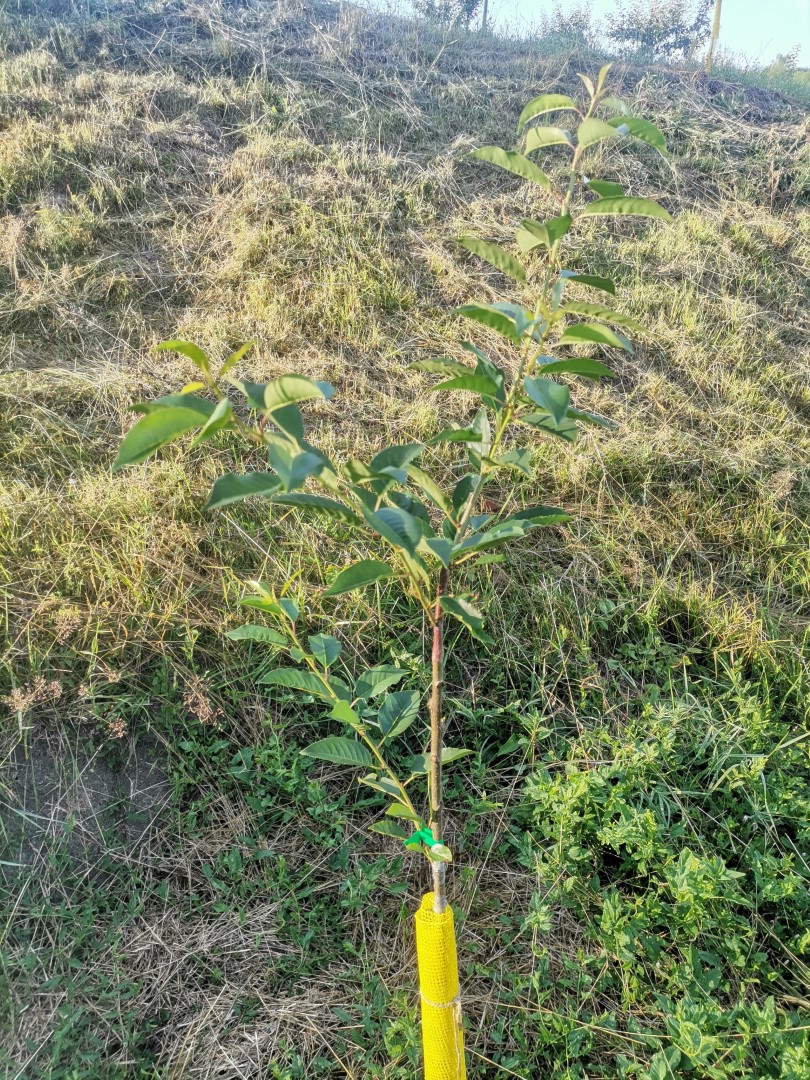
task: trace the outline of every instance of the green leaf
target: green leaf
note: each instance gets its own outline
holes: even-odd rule
[[[401,691],[387,695],[377,715],[377,721],[384,736],[393,737],[402,733],[411,725],[418,716],[420,704],[420,694],[416,691]]]
[[[408,469],[408,475],[411,480],[436,507],[446,514],[452,514],[452,504],[447,496],[432,477],[418,467],[411,465]]]
[[[450,379],[431,387],[431,391],[450,390],[463,390],[491,397],[497,393],[498,388],[494,381],[487,376],[478,374],[469,374]]]
[[[307,400],[328,400],[334,392],[330,384],[316,382],[300,375],[288,374],[280,377],[267,384],[264,389],[263,402],[265,411],[272,412],[278,409]]]
[[[442,442],[476,442],[480,441],[480,433],[470,428],[448,428],[442,430],[430,440],[431,444]]]
[[[538,505],[521,510],[505,519],[504,523],[511,521],[525,522],[534,527],[539,527],[570,521],[570,515],[557,508],[542,505]]]
[[[204,509],[211,510],[252,496],[260,496],[267,497],[279,491],[281,484],[279,477],[274,474],[265,472],[253,472],[242,475],[234,474],[226,474],[216,480]]]
[[[510,522],[504,521],[495,525],[492,529],[466,537],[462,542],[454,547],[453,553],[455,557],[500,546],[512,540],[522,538],[528,530],[529,526],[514,521]]]
[[[417,774],[427,774],[431,769],[430,755],[428,753],[411,756],[409,763],[409,767],[412,773]],[[442,749],[441,756],[441,762],[443,766],[449,764],[473,753],[470,749],[457,748],[444,746]]]
[[[387,808],[385,812],[387,816],[396,817],[412,821],[421,826],[422,821],[419,815],[409,807],[400,803],[394,803]]]
[[[597,414],[570,407],[567,414],[569,418],[580,420],[586,423],[609,429],[615,429],[617,425],[612,421]]]
[[[369,826],[370,831],[404,841],[411,833],[392,821],[381,820],[383,821],[376,822]]]
[[[526,283],[525,270],[521,263],[508,251],[499,245],[487,242],[470,237],[464,237],[459,239],[459,243],[474,254],[488,262],[497,269],[520,283]]]
[[[305,450],[299,453],[291,454],[286,446],[279,443],[269,442],[267,448],[268,459],[280,478],[281,486],[285,492],[293,491],[303,486],[305,482],[310,476],[319,474],[324,468],[323,456]]]
[[[340,655],[342,651],[342,644],[330,635],[318,634],[308,637],[308,643],[313,656],[324,668],[329,668]]]
[[[400,470],[405,468],[423,452],[425,444],[419,443],[392,445],[377,454],[369,463],[369,467],[373,472],[382,473],[389,469]]]
[[[596,343],[623,349],[632,354],[633,350],[631,343],[624,337],[618,334],[606,326],[600,324],[578,323],[566,328],[555,344],[560,345],[566,345],[586,343]]]
[[[348,567],[339,573],[328,589],[324,591],[323,596],[335,596],[361,588],[378,581],[388,579],[394,575],[393,569],[386,563],[376,560],[363,560]]]
[[[589,203],[580,210],[581,215],[596,216],[646,216],[671,221],[672,217],[669,212],[657,203],[649,199],[630,197],[622,197],[620,198],[601,198]]]
[[[297,442],[302,441],[304,434],[304,426],[302,414],[297,405],[287,405],[274,410],[270,417],[274,425]]]
[[[164,410],[174,406],[190,409],[200,413],[200,421],[210,418],[215,409],[213,402],[189,392],[165,395],[147,403],[139,403],[130,407],[132,411],[148,415],[159,410]]]
[[[581,283],[615,295],[615,285],[613,281],[603,277],[566,270],[562,270],[560,276],[568,280]]]
[[[228,398],[222,398],[217,404],[202,428],[191,444],[195,446],[210,439],[219,431],[229,426],[233,418],[233,411]]]
[[[259,681],[261,685],[273,685],[296,690],[306,693],[312,694],[325,700],[332,700],[332,696],[321,680],[313,672],[292,668],[279,668],[265,674]]]
[[[354,687],[354,697],[365,700],[375,696],[399,681],[406,673],[405,669],[400,668],[389,665],[379,665],[365,671],[357,680]]]
[[[180,406],[169,406],[150,413],[137,422],[124,438],[113,466],[114,471],[144,461],[160,448],[187,432],[201,426],[202,418],[199,410]]]
[[[588,358],[568,358],[561,360],[556,360],[544,365],[539,369],[545,374],[568,374],[579,375],[587,378],[596,379],[603,377],[616,377],[610,369],[599,361]]]
[[[514,321],[497,308],[489,305],[467,304],[455,309],[453,313],[477,322],[494,330],[503,336],[514,342],[518,342],[520,337]]]
[[[222,365],[219,372],[219,378],[224,377],[247,353],[255,343],[255,339],[251,339],[228,356]]]
[[[629,110],[627,105],[622,100],[615,97],[606,97],[601,100],[600,105],[612,109],[625,115],[629,115]]]
[[[200,347],[193,343],[182,340],[169,340],[160,343],[155,347],[156,351],[175,351],[180,353],[190,359],[195,366],[207,375],[210,375],[210,362],[208,356]]]
[[[526,180],[533,182],[546,189],[550,187],[549,177],[532,162],[523,155],[514,151],[508,151],[496,146],[485,146],[473,152],[469,156],[487,161]]]
[[[531,478],[532,474],[532,462],[531,453],[528,448],[515,448],[502,455],[497,458],[497,464],[501,466],[511,468],[516,470]]]
[[[343,722],[355,725],[361,722],[358,714],[351,706],[348,700],[340,700],[335,703],[330,715],[333,718]]]
[[[358,526],[362,525],[362,520],[345,505],[335,500],[319,495],[297,492],[274,495],[271,501],[284,505],[294,506],[315,511],[335,520],[351,525]]]
[[[577,130],[577,141],[580,147],[584,148],[604,140],[616,138],[619,134],[616,129],[604,121],[596,117],[591,117],[582,121]]]
[[[401,797],[401,791],[397,784],[388,778],[379,776],[375,772],[362,777],[358,778],[358,783],[366,785],[375,790],[393,797]]]
[[[620,197],[624,196],[624,191],[621,185],[617,183],[593,179],[591,180],[586,180],[587,187],[601,197]]]
[[[258,641],[274,645],[282,646],[287,644],[287,640],[283,634],[271,628],[262,625],[246,624],[228,632],[227,637],[232,640],[247,640]]]
[[[600,93],[604,85],[607,76],[613,64],[611,61],[601,66],[598,75],[596,85],[596,96]]]
[[[570,403],[570,392],[568,386],[540,376],[524,378],[524,388],[530,399],[536,404],[550,413],[558,425],[565,417]]]
[[[542,245],[549,248],[569,231],[572,223],[571,215],[563,215],[548,220],[542,223],[531,219],[523,219],[522,224],[523,228],[516,233],[519,245],[522,250],[529,250],[534,247]],[[524,234],[528,234],[532,239],[529,247],[529,241]]]
[[[525,152],[530,153],[542,147],[564,144],[572,147],[572,137],[570,131],[554,126],[542,126],[531,128],[526,135]]]
[[[318,760],[350,766],[358,766],[367,767],[373,764],[374,759],[368,749],[363,745],[355,740],[337,736],[333,736],[317,741],[299,752],[303,755]]]
[[[576,301],[572,301],[565,305],[562,310],[567,314],[571,313],[588,316],[605,322],[628,328],[640,333],[644,333],[644,328],[632,317],[609,308],[598,305]]]
[[[484,616],[479,610],[464,597],[458,596],[445,595],[440,598],[440,604],[442,611],[460,621],[474,637],[486,644],[493,644],[492,639],[483,632]]]
[[[518,133],[520,133],[524,126],[537,116],[544,115],[550,112],[562,110],[570,110],[577,111],[577,106],[574,100],[569,96],[560,94],[542,94],[528,103],[521,113],[518,123]]]
[[[577,425],[567,418],[559,424],[550,414],[542,413],[527,414],[520,417],[521,422],[525,423],[546,434],[552,435],[572,444],[576,442],[578,435]]]
[[[655,125],[645,119],[632,117],[625,115],[611,118],[607,124],[616,128],[620,134],[627,134],[654,147],[664,156],[668,156],[666,142],[663,135]]]
[[[425,540],[425,546],[439,559],[443,566],[449,567],[453,546],[451,540],[444,538],[429,538]]]
[[[408,370],[418,370],[437,374],[452,375],[470,373],[474,370],[467,365],[448,358],[430,358],[432,359],[421,360],[408,365]]]
[[[422,530],[416,518],[403,509],[391,507],[384,507],[375,512],[362,507],[362,512],[368,524],[381,536],[394,546],[403,550],[413,555],[422,538]]]

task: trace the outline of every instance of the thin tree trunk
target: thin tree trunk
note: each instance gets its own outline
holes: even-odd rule
[[[707,56],[705,69],[707,74],[711,73],[712,69],[715,49],[719,38],[722,2],[722,0],[715,0],[714,18],[708,54]]]
[[[441,569],[436,599],[431,662],[432,686],[430,705],[431,741],[430,756],[431,767],[430,790],[430,826],[434,840],[444,842],[442,833],[444,820],[441,759],[444,729],[442,713],[444,672],[443,614],[440,599],[447,589],[448,569]],[[445,862],[433,861],[432,866],[434,901],[434,911],[441,914],[447,906],[445,884]]]
[[[487,29],[488,9],[488,0],[483,0],[482,18],[481,25],[481,31],[485,33]]]

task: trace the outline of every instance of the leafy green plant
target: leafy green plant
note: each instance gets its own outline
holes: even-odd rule
[[[315,701],[340,728],[302,750],[305,756],[359,770],[358,782],[389,800],[384,819],[371,828],[421,852],[431,863],[436,912],[446,908],[445,870],[453,855],[444,838],[443,769],[472,752],[469,748],[446,745],[443,694],[447,623],[457,623],[486,646],[485,617],[470,591],[468,569],[505,557],[499,552],[537,528],[561,524],[570,518],[563,510],[540,504],[508,512],[485,500],[487,486],[499,484],[499,507],[520,496],[533,474],[531,440],[539,436],[575,443],[582,424],[609,427],[608,420],[573,405],[568,379],[600,380],[613,374],[600,354],[610,350],[633,351],[625,332],[641,330],[634,319],[609,305],[616,291],[613,280],[564,264],[566,234],[583,223],[634,216],[669,220],[664,207],[583,172],[594,151],[631,137],[667,154],[661,131],[606,93],[607,64],[594,82],[580,75],[588,97],[582,106],[569,96],[552,92],[535,97],[523,110],[518,125],[524,152],[484,145],[472,157],[505,170],[542,189],[555,204],[555,213],[544,221],[524,218],[515,235],[517,252],[480,238],[463,237],[460,244],[517,284],[521,299],[461,305],[456,314],[503,337],[512,351],[513,362],[501,366],[472,341],[461,341],[462,358],[420,359],[412,368],[440,377],[431,392],[469,394],[476,405],[428,441],[388,445],[368,461],[351,458],[338,464],[306,439],[303,406],[330,401],[332,386],[291,373],[259,385],[239,376],[250,342],[216,366],[198,345],[175,339],[158,347],[183,353],[199,370],[200,378],[176,393],[135,408],[144,415],[123,440],[114,468],[138,464],[178,437],[196,431],[194,446],[234,434],[266,453],[268,469],[219,477],[209,495],[208,510],[254,496],[325,519],[365,545],[365,557],[344,568],[322,594],[326,599],[381,583],[398,589],[409,602],[415,626],[424,625],[432,643],[428,706],[430,737],[425,753],[402,752],[395,746],[423,713],[423,690],[400,688],[407,670],[387,663],[351,672],[340,642],[332,634],[311,633],[287,583],[253,582],[243,604],[266,618],[231,631],[231,638],[261,643],[289,659],[262,677],[262,684]],[[559,192],[531,155],[551,150],[569,155],[566,184]],[[423,815],[415,793],[427,777],[429,812]],[[570,295],[576,286],[598,299],[581,300]]]

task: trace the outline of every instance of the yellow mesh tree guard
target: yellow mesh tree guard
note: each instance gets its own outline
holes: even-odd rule
[[[434,896],[432,892],[423,896],[421,906],[415,916],[417,954],[421,999],[422,1032],[425,1080],[466,1080],[466,1073],[453,913],[449,906],[440,914],[433,912]]]

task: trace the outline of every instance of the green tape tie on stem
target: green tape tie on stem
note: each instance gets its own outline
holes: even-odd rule
[[[417,849],[421,843],[425,843],[429,847],[439,842],[434,838],[431,830],[427,828],[418,829],[411,837],[404,841],[405,847],[413,849]]]

